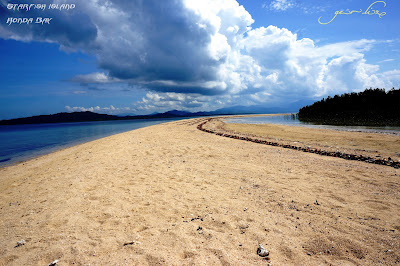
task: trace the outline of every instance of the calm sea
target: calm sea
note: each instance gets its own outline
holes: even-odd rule
[[[288,115],[266,116],[248,117],[230,118],[225,120],[225,122],[230,123],[260,124],[264,124],[268,123],[285,125],[300,126],[314,128],[329,129],[347,131],[377,132],[398,135],[400,136],[400,127],[375,127],[353,126],[340,126],[320,125],[309,123],[302,122],[298,120],[297,116],[293,114],[294,115]]]
[[[0,167],[29,159],[42,155],[50,153],[56,150],[116,134],[165,122],[181,120],[182,118],[172,119],[152,119],[138,120],[116,121],[92,122],[69,123],[49,124],[24,125],[6,126],[0,126]]]

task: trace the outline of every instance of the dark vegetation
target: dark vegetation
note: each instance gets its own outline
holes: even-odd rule
[[[394,88],[387,92],[383,89],[371,89],[373,88],[357,93],[348,93],[338,96],[328,97],[309,106],[304,107],[299,110],[298,117],[300,121],[321,124],[339,125],[360,126],[400,126],[400,90]]]
[[[80,122],[91,121],[101,121],[114,120],[114,116],[103,114],[98,114],[90,112],[77,112],[73,113],[61,113],[50,115],[44,115],[21,118],[8,120],[4,120],[0,121],[0,125],[8,125],[29,124],[52,123]]]

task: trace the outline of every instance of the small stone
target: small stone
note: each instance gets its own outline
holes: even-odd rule
[[[257,254],[261,257],[265,257],[269,256],[269,253],[260,243],[257,250]]]
[[[26,244],[26,242],[23,238],[22,240],[18,241],[16,246],[14,247],[19,247]]]
[[[123,244],[123,246],[132,245],[141,244],[141,242],[133,241],[129,241],[131,242],[127,242]]]
[[[54,261],[48,264],[48,266],[56,266],[57,265],[59,261],[57,260]]]

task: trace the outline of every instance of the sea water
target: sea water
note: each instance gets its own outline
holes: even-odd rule
[[[225,119],[225,123],[233,123],[256,124],[276,124],[294,126],[298,126],[314,128],[327,129],[346,131],[355,131],[377,133],[382,133],[398,135],[400,136],[400,127],[378,127],[356,126],[344,126],[322,125],[316,124],[303,122],[299,120],[296,114],[292,114],[288,115],[283,115],[265,116],[243,117]]]
[[[1,167],[50,153],[56,150],[72,146],[97,139],[124,132],[166,122],[180,120],[185,118],[175,118],[171,119],[144,119],[134,120],[112,121],[90,122],[67,123],[47,124],[0,126],[0,167]]]

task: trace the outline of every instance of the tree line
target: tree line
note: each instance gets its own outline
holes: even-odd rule
[[[340,125],[371,126],[400,126],[400,89],[395,90],[394,88],[386,92],[385,89],[378,88],[374,89],[371,88],[359,93],[346,93],[339,96],[328,97],[316,102],[309,106],[305,106],[299,110],[298,117],[300,121],[322,124]]]

